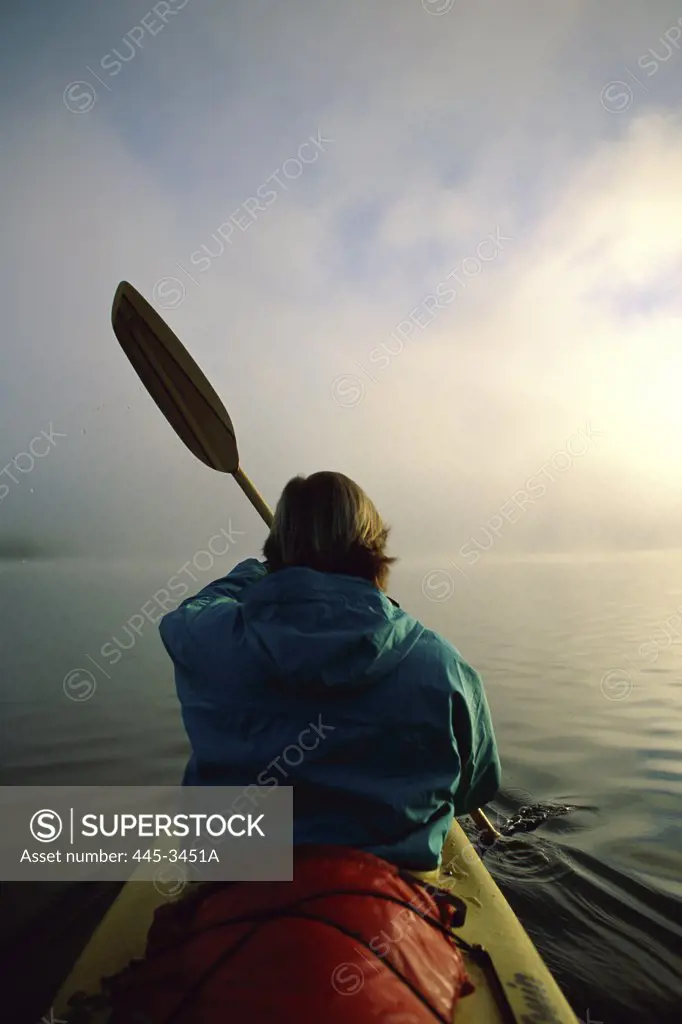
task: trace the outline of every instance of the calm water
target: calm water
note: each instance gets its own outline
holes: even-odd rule
[[[454,580],[441,571],[422,588],[424,573],[439,566],[396,568],[391,592],[405,608],[453,641],[484,676],[503,758],[504,787],[491,811],[502,819],[522,805],[540,802],[570,804],[575,810],[514,841],[513,848],[488,853],[489,866],[549,963],[583,1022],[679,1021],[682,988],[682,611],[682,554],[646,555],[592,561],[556,559],[501,563],[488,558],[467,569],[468,580],[444,561]],[[171,784],[178,783],[187,752],[168,663],[155,628],[148,623],[133,646],[124,626],[178,569],[172,558],[163,564],[68,562],[0,563],[2,696],[2,784]],[[33,935],[20,949],[35,983],[59,976],[57,948],[72,922],[94,902],[91,888],[5,886],[1,903],[3,940]],[[226,559],[199,578],[200,585],[226,572],[232,564]],[[41,951],[35,945],[35,935],[48,936]]]

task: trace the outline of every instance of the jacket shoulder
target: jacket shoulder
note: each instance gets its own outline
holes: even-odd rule
[[[468,664],[459,651],[452,643],[433,630],[424,627],[416,646],[414,652],[424,682],[436,688],[451,691],[455,689],[459,691],[479,688],[480,680],[478,673]]]
[[[417,646],[420,656],[434,665],[438,663],[448,664],[454,661],[459,662],[463,661],[462,655],[454,645],[440,634],[435,631],[424,626],[420,622],[421,632]]]

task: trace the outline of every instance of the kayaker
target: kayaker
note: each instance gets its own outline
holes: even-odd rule
[[[488,704],[480,677],[448,641],[403,611],[386,593],[393,558],[386,555],[388,529],[371,500],[357,484],[342,473],[322,472],[290,479],[277,505],[272,527],[263,549],[265,561],[249,558],[162,618],[161,638],[174,663],[177,691],[192,752],[184,777],[185,785],[243,786],[276,782],[295,787],[295,844],[332,844],[368,851],[400,867],[429,871],[437,866],[452,819],[488,803],[500,786],[500,765]],[[288,748],[301,752],[282,758]]]
[[[455,931],[466,913],[466,903],[413,874],[437,868],[452,819],[489,802],[500,784],[500,766],[488,706],[480,678],[450,643],[404,612],[386,593],[392,559],[386,552],[388,529],[362,488],[341,473],[323,472],[292,479],[283,490],[263,552],[266,560],[249,559],[165,616],[160,625],[161,637],[175,665],[176,684],[192,752],[183,780],[190,785],[246,786],[273,778],[294,788],[294,881],[191,885],[181,900],[159,907],[148,937],[145,957],[120,974],[112,988],[113,1024],[212,1024],[219,1019],[255,1024],[391,1022],[403,1024],[451,1023],[460,999],[473,991]]]

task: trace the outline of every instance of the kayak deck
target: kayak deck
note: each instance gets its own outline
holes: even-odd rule
[[[467,970],[477,990],[461,1000],[457,1009],[457,1024],[505,1024],[510,1021],[546,1021],[552,1024],[578,1024],[577,1019],[524,929],[459,825],[454,822],[443,855],[444,872],[419,875],[423,879],[446,887],[465,901],[467,908],[466,922],[456,932],[469,946],[480,947],[486,952],[473,957],[464,953]],[[54,1001],[55,1019],[65,1016],[69,1002],[76,993],[94,994],[100,991],[101,979],[118,973],[134,958],[143,957],[147,934],[156,908],[168,898],[158,892],[152,882],[135,880],[134,876],[123,888],[89,941]],[[106,1022],[108,1014],[105,1010],[96,1022]]]

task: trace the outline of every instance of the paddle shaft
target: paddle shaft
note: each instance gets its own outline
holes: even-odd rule
[[[268,527],[272,526],[274,516],[272,511],[249,478],[240,467],[233,474],[234,478],[263,520]]]
[[[482,810],[478,809],[470,812],[469,816],[485,838],[496,840],[501,838],[501,834],[495,828]]]

